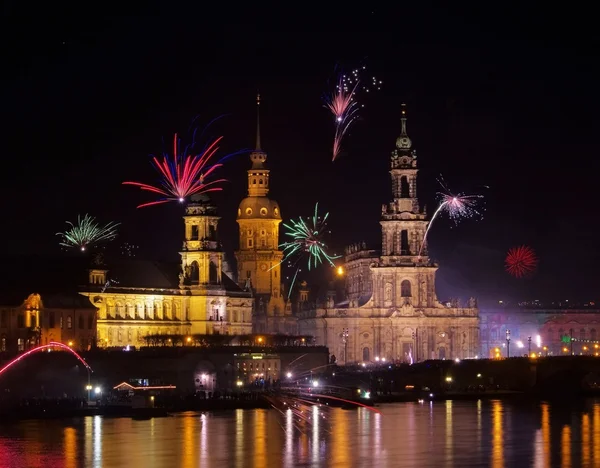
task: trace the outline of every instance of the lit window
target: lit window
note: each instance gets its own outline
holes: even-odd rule
[[[67,317],[67,327],[68,329],[72,329],[72,317],[73,316],[69,315]]]
[[[264,216],[268,215],[266,214],[268,213],[266,208],[264,207],[260,209],[260,214]]]
[[[246,207],[245,213],[246,211],[246,215],[252,215],[252,208],[248,207],[247,209]]]
[[[253,239],[247,239],[247,246],[249,247],[253,247]]]

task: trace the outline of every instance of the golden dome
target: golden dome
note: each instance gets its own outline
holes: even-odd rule
[[[267,197],[247,197],[241,201],[238,210],[238,215],[237,219],[281,219],[280,211],[277,202],[271,200]]]

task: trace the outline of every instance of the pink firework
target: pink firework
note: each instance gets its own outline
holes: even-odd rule
[[[359,89],[365,92],[369,92],[372,89],[380,90],[382,82],[374,77],[370,86],[361,85],[360,74],[365,70],[365,66],[361,68],[353,70],[350,75],[340,75],[333,93],[325,97],[326,106],[334,116],[335,128],[335,132],[333,146],[333,155],[332,159],[334,162],[340,153],[342,140],[348,129],[357,116],[358,107],[356,99],[356,94]]]
[[[340,153],[342,140],[351,123],[354,121],[357,109],[356,102],[353,98],[358,82],[353,85],[351,89],[344,85],[343,79],[341,77],[331,98],[326,101],[328,107],[334,116],[335,120],[335,133],[333,145],[333,155],[332,162],[336,159]]]
[[[428,224],[419,253],[419,257],[425,244],[428,234],[435,219],[443,212],[447,213],[448,217],[457,224],[466,218],[481,218],[482,214],[478,206],[483,198],[483,195],[466,195],[461,193],[457,194],[451,193],[441,176],[439,182],[443,191],[438,193],[441,201]]]
[[[156,201],[145,203],[138,206],[140,208],[175,201],[183,202],[191,195],[223,190],[218,184],[226,181],[226,179],[218,179],[206,183],[207,178],[218,168],[223,165],[219,163],[208,164],[218,149],[217,145],[223,137],[220,137],[199,154],[186,156],[188,148],[182,152],[178,150],[179,144],[176,133],[174,137],[172,160],[168,154],[163,154],[162,162],[154,156],[152,162],[162,177],[160,187],[138,182],[123,182],[123,185],[132,185],[137,186],[142,190],[158,194],[164,197]]]

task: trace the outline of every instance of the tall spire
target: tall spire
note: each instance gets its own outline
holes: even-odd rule
[[[406,104],[402,102],[401,107],[401,136],[407,136],[406,122],[407,120],[406,108]]]
[[[261,151],[260,132],[260,94],[257,94],[257,119],[256,140],[256,151]]]

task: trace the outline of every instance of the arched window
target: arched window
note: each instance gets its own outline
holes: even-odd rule
[[[72,317],[73,316],[69,315],[67,317],[67,329],[72,329]]]
[[[117,304],[116,302],[116,313],[119,318],[123,318],[124,316],[124,308],[122,303],[118,302]]]
[[[159,318],[159,314],[158,303],[156,302],[154,302],[153,307],[153,314],[155,319]]]
[[[133,307],[131,303],[126,303],[126,314],[128,318],[135,318],[135,316],[133,312]]]
[[[191,228],[191,240],[199,240],[199,226],[197,225],[192,225]]]
[[[369,362],[370,360],[370,352],[368,347],[364,347],[363,349],[362,356],[364,362]]]
[[[412,295],[411,288],[411,284],[409,280],[403,280],[401,284],[401,296],[404,297],[411,297]]]
[[[191,274],[190,279],[192,284],[199,284],[199,266],[197,262],[193,261],[191,265]]]
[[[169,304],[165,302],[163,305],[163,310],[164,318],[167,319],[171,319],[170,312],[170,308]]]
[[[400,180],[400,197],[403,198],[410,198],[410,188],[408,180],[406,176],[402,176]]]

